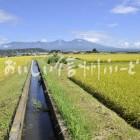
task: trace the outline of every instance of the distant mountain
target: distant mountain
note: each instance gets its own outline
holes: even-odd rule
[[[71,41],[58,40],[50,42],[39,42],[41,41],[35,42],[13,42],[6,44],[1,45],[0,48],[3,49],[19,49],[36,48],[40,48],[44,49],[48,51],[55,50],[60,50],[65,52],[70,51],[90,51],[95,48],[99,51],[107,51],[111,52],[122,51],[140,51],[140,49],[126,49],[118,48],[107,46],[102,45],[94,43],[81,39],[75,39]]]

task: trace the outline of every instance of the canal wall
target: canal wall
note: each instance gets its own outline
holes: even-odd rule
[[[67,128],[63,119],[60,114],[56,105],[52,97],[50,92],[49,91],[47,87],[48,87],[47,85],[47,81],[44,81],[44,79],[39,65],[38,64],[37,62],[38,68],[40,73],[41,81],[43,88],[46,100],[47,100],[49,106],[51,118],[52,120],[52,122],[54,126],[57,138],[60,140],[71,140],[71,138]]]
[[[30,85],[31,73],[30,69],[28,75],[29,76],[27,76],[23,90],[22,94],[20,98],[20,99],[15,115],[11,128],[9,135],[9,140],[20,140],[21,138],[22,130],[24,122],[24,118],[26,110],[26,106],[28,98],[29,89]]]

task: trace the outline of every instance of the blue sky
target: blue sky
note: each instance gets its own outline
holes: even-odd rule
[[[0,0],[0,44],[12,41],[50,41],[58,39],[70,40],[76,38],[80,38],[88,40],[94,42],[107,45],[119,47],[135,47],[140,48],[140,0]]]

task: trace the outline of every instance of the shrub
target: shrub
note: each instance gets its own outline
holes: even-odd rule
[[[53,64],[58,62],[59,60],[60,62],[61,63],[67,64],[66,58],[60,58],[62,57],[57,54],[53,54],[52,56],[48,57],[47,63],[49,64]]]

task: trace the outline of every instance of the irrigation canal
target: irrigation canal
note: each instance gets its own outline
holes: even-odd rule
[[[46,99],[45,98],[43,89],[42,85],[40,81],[40,76],[33,76],[32,74],[31,78],[31,82],[30,84],[29,95],[26,110],[24,124],[22,132],[22,136],[21,140],[55,140],[57,139],[55,133],[53,126],[53,124],[50,117],[50,114]],[[36,73],[40,72],[39,71],[38,66],[34,60],[32,63],[32,70]]]

